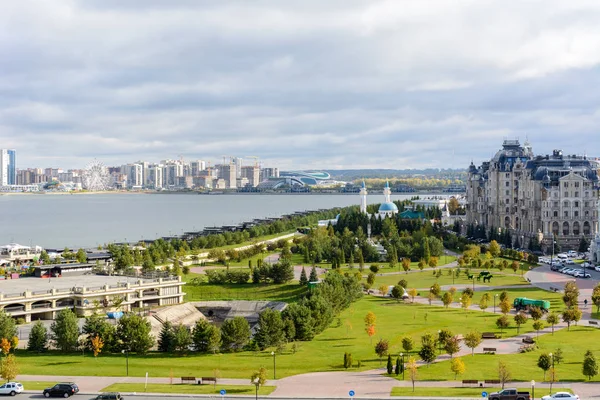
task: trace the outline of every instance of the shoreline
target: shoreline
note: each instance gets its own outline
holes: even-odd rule
[[[61,196],[76,195],[80,196],[89,195],[190,195],[213,196],[233,195],[252,196],[286,196],[290,195],[303,196],[319,196],[323,195],[336,196],[358,196],[358,193],[350,192],[206,192],[208,193],[191,191],[192,192],[182,191],[131,191],[124,190],[120,191],[61,192],[1,192],[0,196],[43,196],[47,195],[54,196]],[[397,196],[401,195],[408,196],[434,195],[439,196],[445,196],[460,195],[465,193],[460,193],[436,191],[418,191],[416,192],[392,192],[392,196]],[[370,193],[381,193],[382,191],[373,189]]]

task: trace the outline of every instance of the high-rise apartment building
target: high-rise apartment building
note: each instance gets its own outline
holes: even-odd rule
[[[223,179],[225,182],[225,188],[237,188],[237,182],[236,163],[231,162],[227,164],[218,164],[214,167],[218,170],[218,175],[219,179]]]
[[[13,185],[17,184],[16,157],[16,150],[12,149],[0,149],[0,186]]]
[[[205,161],[201,160],[197,160],[195,161],[191,161],[190,164],[191,172],[191,176],[195,177],[200,175],[200,172],[206,169],[206,165]]]
[[[141,188],[143,185],[143,166],[140,164],[126,164],[121,167],[121,173],[125,175],[127,180],[127,187],[132,188]]]
[[[564,155],[562,151],[556,149],[551,155],[535,156],[527,142],[522,147],[518,140],[505,140],[502,149],[489,161],[484,162],[478,168],[473,164],[469,167],[467,186],[467,223],[484,226],[487,232],[502,230],[508,230],[514,243],[519,243],[521,247],[527,247],[531,240],[540,241],[544,248],[550,248],[554,236],[563,248],[577,248],[582,236],[589,240],[593,238],[598,229],[598,175],[599,163],[582,156]]]
[[[153,165],[148,168],[148,177],[146,183],[148,187],[155,189],[160,189],[164,187],[163,176],[163,165]]]
[[[250,185],[254,187],[258,186],[260,182],[260,169],[259,167],[255,165],[256,166],[243,166],[241,170],[241,178],[247,178]]]
[[[262,168],[260,172],[260,180],[261,182],[269,179],[270,178],[277,178],[280,176],[278,168]]]

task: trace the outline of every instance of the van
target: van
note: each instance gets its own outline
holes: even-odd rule
[[[563,253],[561,253],[557,255],[557,258],[561,260],[563,260],[563,261],[568,259],[568,255]]]

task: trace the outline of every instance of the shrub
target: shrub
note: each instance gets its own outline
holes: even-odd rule
[[[379,271],[379,266],[375,265],[371,265],[369,268],[371,272],[376,273]]]

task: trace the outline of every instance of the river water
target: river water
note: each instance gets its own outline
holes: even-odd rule
[[[274,217],[294,212],[360,204],[358,194],[323,195],[303,194],[268,195],[252,194],[212,195],[176,194],[85,194],[67,195],[34,194],[30,195],[0,195],[0,244],[17,243],[24,245],[39,245],[46,248],[81,247],[93,247],[112,242],[132,242],[143,239],[153,239],[164,236],[178,235],[188,231],[198,231],[210,226],[234,225],[257,218]],[[380,193],[369,197],[369,203],[379,203],[384,198]],[[409,199],[412,195],[393,195],[392,200]]]

